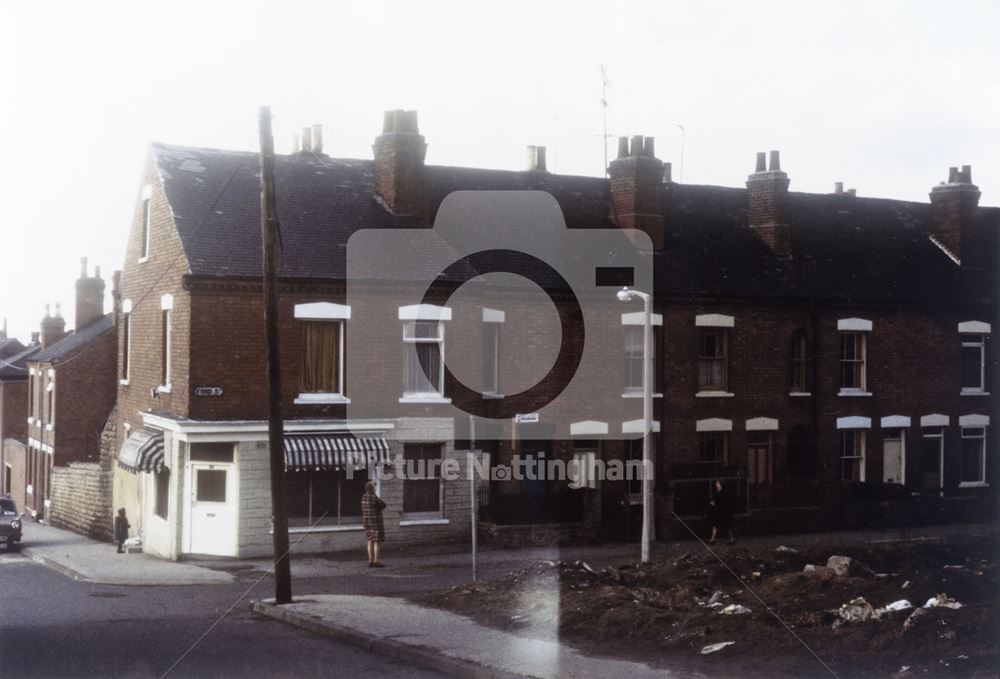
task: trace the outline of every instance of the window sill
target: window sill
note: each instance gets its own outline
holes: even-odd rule
[[[494,393],[488,392],[482,394],[482,400],[497,400],[504,399],[506,395],[499,393]]]
[[[161,385],[155,388],[157,393],[163,393],[170,394],[172,391],[172,385],[168,384],[164,385]]]
[[[858,389],[841,389],[837,395],[844,397],[870,397],[874,394]]]
[[[303,393],[300,393],[294,400],[294,404],[350,404],[350,399],[340,394]]]
[[[422,519],[418,518],[408,519],[403,518],[399,522],[399,527],[416,526],[439,525],[446,525],[450,523],[450,520],[445,518],[428,518]]]
[[[978,481],[974,482],[959,482],[959,488],[984,488],[989,486],[988,482],[982,481]]]
[[[963,388],[960,393],[961,396],[990,396],[989,392],[979,389],[975,389]]]
[[[622,392],[622,398],[643,398],[643,392],[633,392]],[[651,398],[662,398],[664,394],[660,393],[653,393]]]
[[[735,396],[735,394],[730,392],[713,390],[707,390],[705,391],[698,391],[695,395],[696,398],[727,398]]]
[[[143,256],[138,258],[138,263],[144,263],[148,261],[148,254],[147,256]]]
[[[307,526],[291,527],[288,530],[289,534],[333,533],[340,532],[359,532],[364,530],[363,524],[347,524],[345,525],[327,525],[311,527]]]
[[[808,397],[812,396],[811,392],[799,391],[793,391],[788,393],[790,397]]]
[[[128,386],[130,382],[129,381],[128,379],[123,379],[119,381],[119,384],[122,386]]]
[[[27,420],[27,422],[29,425],[34,424],[35,420],[35,418],[33,417],[28,417]]]
[[[405,395],[399,398],[398,402],[402,404],[451,404],[451,399],[436,394],[434,395]]]
[[[45,430],[48,431],[53,431],[53,425],[51,424],[46,424],[45,426]]]

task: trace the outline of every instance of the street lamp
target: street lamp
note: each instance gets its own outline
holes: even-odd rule
[[[652,295],[623,287],[617,294],[617,299],[622,302],[629,302],[635,297],[641,298],[644,305],[643,328],[643,459],[642,492],[643,514],[641,544],[641,563],[648,563],[654,531],[652,471],[653,467],[651,439],[652,421],[652,391],[653,387],[652,362]]]

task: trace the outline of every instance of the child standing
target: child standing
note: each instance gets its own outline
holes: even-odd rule
[[[128,533],[130,526],[126,516],[126,509],[120,508],[114,520],[114,536],[117,543],[117,553],[124,553],[123,546],[124,542],[128,539]]]

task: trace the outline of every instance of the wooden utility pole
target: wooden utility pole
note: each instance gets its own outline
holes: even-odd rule
[[[280,241],[280,226],[278,221],[273,177],[274,155],[270,107],[260,108],[260,121],[261,232],[263,251],[263,291],[265,311],[268,393],[268,435],[273,523],[273,542],[275,585],[275,600],[278,605],[292,602],[287,510],[285,492],[285,477],[283,439],[283,419],[281,409],[280,363],[275,261],[277,245]]]

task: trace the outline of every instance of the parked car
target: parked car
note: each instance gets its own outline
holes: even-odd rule
[[[0,545],[9,546],[20,543],[22,538],[22,515],[18,513],[15,502],[10,499],[4,498],[0,500]]]

